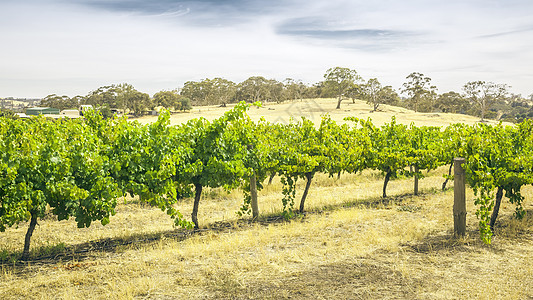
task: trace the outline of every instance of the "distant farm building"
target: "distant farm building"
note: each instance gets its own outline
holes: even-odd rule
[[[91,105],[81,105],[79,108],[79,115],[82,116],[83,116],[86,111],[93,110],[93,106]]]
[[[58,115],[60,112],[60,110],[56,108],[44,107],[34,107],[30,108],[27,108],[25,114],[30,116],[32,115],[36,116],[34,115]]]
[[[63,116],[71,118],[79,118],[80,116],[80,112],[77,110],[64,110],[60,112],[61,116]]]

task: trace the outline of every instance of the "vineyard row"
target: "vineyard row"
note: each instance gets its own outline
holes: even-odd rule
[[[223,187],[227,190],[241,188],[245,195],[241,212],[258,216],[257,193],[267,178],[279,174],[283,187],[283,204],[285,217],[304,211],[306,198],[315,174],[321,173],[338,176],[342,173],[356,173],[366,169],[380,170],[384,176],[383,197],[387,197],[386,193],[388,181],[400,175],[412,176],[415,181],[414,194],[418,193],[416,182],[428,171],[443,165],[451,165],[455,157],[465,157],[466,180],[475,192],[481,239],[490,242],[500,203],[504,194],[516,207],[515,217],[523,218],[521,187],[533,183],[533,122],[528,121],[512,126],[478,124],[474,125],[455,124],[444,128],[398,124],[394,119],[379,128],[370,121],[349,117],[341,126],[325,115],[318,126],[305,119],[286,124],[274,124],[261,120],[254,123],[247,115],[248,104],[241,103],[214,121],[199,118],[177,126],[169,126],[169,113],[163,113],[155,123],[144,125],[121,118],[104,120],[97,112],[89,112],[84,119],[63,119],[54,121],[41,117],[25,120],[0,118],[0,231],[23,221],[29,221],[22,258],[28,258],[31,237],[38,220],[49,209],[60,221],[74,217],[79,227],[89,227],[94,220],[106,225],[115,213],[118,197],[129,194],[163,210],[180,226],[190,228],[199,226],[197,215],[203,187]],[[182,197],[195,197],[190,223],[173,205]],[[298,179],[305,180],[306,186],[297,208],[295,204],[295,187]]]

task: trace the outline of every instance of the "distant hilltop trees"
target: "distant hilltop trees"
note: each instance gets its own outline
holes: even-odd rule
[[[37,105],[41,100],[42,99],[16,98],[12,97],[8,97],[6,98],[0,98],[0,109],[5,110],[16,111],[20,111],[24,109],[25,108]]]
[[[324,75],[324,80],[314,84],[307,84],[299,80],[290,78],[280,81],[259,76],[253,76],[239,83],[222,78],[208,78],[198,81],[188,81],[179,89],[158,92],[151,96],[135,89],[131,84],[125,83],[102,86],[84,96],[69,97],[52,94],[41,99],[39,106],[56,108],[61,110],[76,109],[81,105],[91,105],[104,113],[120,112],[140,116],[161,107],[175,111],[188,111],[193,106],[216,105],[225,106],[230,103],[247,102],[281,102],[313,98],[336,98],[338,110],[344,100],[363,100],[369,104],[372,111],[378,111],[382,104],[399,106],[411,109],[417,112],[437,112],[466,114],[478,116],[483,120],[487,118],[515,122],[533,118],[533,94],[526,98],[509,92],[510,87],[505,84],[481,81],[472,81],[464,84],[461,91],[450,91],[439,94],[436,86],[431,83],[431,78],[421,73],[413,72],[407,76],[404,84],[397,90],[390,86],[382,85],[377,78],[364,79],[353,69],[341,67],[327,69]],[[7,98],[1,100],[1,108],[16,111],[36,104],[38,99],[17,99]]]

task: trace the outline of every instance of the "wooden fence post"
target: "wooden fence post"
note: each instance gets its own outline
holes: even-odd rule
[[[454,158],[454,204],[453,208],[454,222],[454,235],[457,237],[465,235],[466,231],[466,206],[465,183],[465,172],[462,166],[462,164],[466,162],[465,158]]]

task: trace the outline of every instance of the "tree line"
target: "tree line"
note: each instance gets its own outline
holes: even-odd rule
[[[369,169],[378,170],[383,176],[383,197],[387,198],[387,186],[395,177],[408,176],[413,178],[413,193],[418,194],[418,182],[427,171],[452,163],[454,157],[466,157],[466,179],[475,191],[481,238],[490,244],[501,201],[504,195],[516,206],[515,217],[523,217],[521,186],[533,184],[533,122],[528,120],[516,126],[491,126],[480,123],[472,126],[456,124],[446,128],[397,124],[395,119],[379,128],[368,119],[346,118],[347,123],[340,125],[325,115],[318,127],[306,118],[287,124],[273,124],[263,120],[254,123],[246,114],[249,104],[242,102],[214,121],[199,118],[171,127],[169,111],[162,113],[156,122],[145,125],[122,118],[103,118],[98,111],[88,111],[84,118],[51,120],[41,116],[25,120],[0,117],[0,231],[24,221],[29,221],[22,258],[28,258],[31,237],[39,219],[51,213],[61,220],[74,218],[79,227],[89,227],[94,220],[106,225],[115,213],[118,198],[128,194],[159,208],[175,220],[176,226],[199,228],[198,212],[204,188],[242,189],[245,193],[241,214],[251,213],[254,219],[259,216],[257,191],[276,175],[281,179],[283,214],[288,218],[303,211],[316,173],[328,174],[332,177]],[[183,197],[194,198],[190,222],[174,207]],[[296,204],[296,184],[299,179],[307,182],[299,200]]]
[[[42,98],[41,105],[61,109],[76,108],[82,104],[89,104],[101,108],[104,115],[109,115],[111,110],[118,110],[131,113],[138,116],[157,107],[162,107],[172,110],[189,110],[191,106],[214,105],[225,106],[229,103],[248,102],[280,102],[314,98],[337,98],[337,109],[341,109],[341,101],[359,99],[367,102],[375,112],[384,104],[404,107],[419,112],[433,112],[458,113],[479,116],[482,120],[489,118],[512,122],[518,122],[533,117],[533,94],[527,98],[511,93],[509,85],[482,81],[473,81],[465,83],[460,92],[450,91],[439,94],[436,87],[431,83],[432,79],[422,73],[414,72],[407,76],[404,84],[398,89],[384,85],[376,78],[363,79],[354,69],[339,67],[327,69],[322,81],[311,85],[291,78],[280,81],[259,76],[253,76],[239,83],[222,78],[208,78],[198,81],[186,81],[182,88],[169,91],[160,91],[152,96],[136,90],[131,84],[124,83],[101,87],[84,96],[67,97],[53,94]]]

